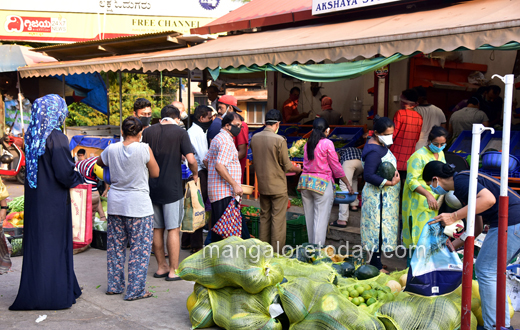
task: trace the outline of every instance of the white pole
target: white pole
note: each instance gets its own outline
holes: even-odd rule
[[[502,144],[501,167],[500,196],[507,196],[508,184],[509,172],[509,168],[510,142],[511,120],[511,110],[513,94],[514,80],[514,74],[508,74],[503,77],[498,75],[493,75],[492,79],[496,77],[502,80],[505,84],[505,93],[503,115],[503,123]]]
[[[468,197],[467,229],[466,230],[468,236],[474,236],[474,226],[476,211],[476,205],[477,183],[478,174],[479,166],[481,134],[486,130],[491,130],[493,134],[495,129],[485,127],[481,124],[473,124],[472,137],[471,157],[470,172],[470,177]]]

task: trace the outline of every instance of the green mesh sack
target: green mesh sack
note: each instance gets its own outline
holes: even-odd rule
[[[187,303],[187,307],[189,314],[190,319],[193,329],[198,329],[211,327],[216,325],[213,319],[213,314],[208,289],[201,285],[197,283],[194,286],[194,291],[188,299]]]
[[[265,288],[273,285],[282,281],[283,277],[283,268],[278,264],[273,264],[273,251],[271,245],[260,241],[256,239],[250,239],[244,240],[233,236],[223,240],[209,245],[200,251],[183,260],[179,266],[177,273],[183,280],[193,281],[202,285],[210,289],[219,289],[225,287],[240,287],[252,294],[260,292]]]
[[[299,278],[305,278],[320,282],[333,283],[336,278],[337,273],[334,270],[329,264],[325,263],[320,263],[315,265],[302,262],[295,259],[291,259],[284,257],[280,257],[272,260],[272,264],[279,264],[282,268],[284,273],[284,277],[288,280],[295,280]]]
[[[437,297],[429,297],[413,296],[411,295],[401,300],[390,302],[383,305],[377,312],[377,316],[384,324],[387,330],[413,330],[420,329],[437,330],[460,329],[461,314],[460,313],[460,306],[445,296]],[[476,330],[476,318],[472,316],[471,328]]]
[[[333,330],[333,329],[366,330],[384,330],[383,324],[375,317],[359,309],[340,293],[336,286],[328,283],[317,282],[304,278],[298,280],[285,283],[276,287],[278,287],[283,308],[291,324],[290,330],[300,329]]]
[[[273,285],[256,294],[250,294],[240,288],[232,288],[228,287],[216,290],[209,290],[209,294],[212,306],[215,306],[214,311],[213,318],[216,324],[223,328],[233,330],[252,330],[256,329],[269,330],[282,330],[282,325],[277,319],[271,318],[269,311],[270,306],[278,295],[278,290]]]

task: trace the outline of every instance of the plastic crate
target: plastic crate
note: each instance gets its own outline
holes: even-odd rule
[[[249,233],[255,237],[256,238],[260,237],[259,236],[259,217],[247,217],[243,215],[242,214],[243,220],[246,220],[247,225]]]
[[[355,147],[358,140],[362,137],[364,132],[362,127],[336,127],[331,131],[329,135],[329,139],[334,142],[346,142],[346,145],[340,148],[337,148],[337,150],[349,147]],[[330,137],[335,136],[340,137],[340,139],[334,139]]]
[[[308,241],[308,235],[307,233],[305,216],[303,214],[299,214],[290,212],[287,212],[286,241],[286,245],[290,245],[296,247],[294,246],[300,245]]]
[[[471,154],[472,136],[472,131],[463,131],[456,139],[451,146],[448,151],[456,154],[464,158]],[[491,135],[489,131],[485,131],[481,136],[481,141],[480,148],[479,152],[482,153],[484,149],[488,144],[490,140]]]
[[[23,256],[23,235],[18,235],[14,236],[8,236],[7,238],[12,247],[12,250],[11,257]]]
[[[290,136],[298,133],[299,129],[298,127],[292,124],[290,125],[280,125],[278,132],[279,135],[288,136]],[[254,132],[257,133],[257,131]]]
[[[481,142],[486,144],[481,148],[482,152],[486,152],[488,149],[492,149],[501,150],[502,148],[502,137],[503,131],[495,131],[495,134],[488,134],[487,139]],[[511,131],[510,138],[510,154],[516,157],[520,157],[520,146],[518,146],[520,139],[520,131]]]

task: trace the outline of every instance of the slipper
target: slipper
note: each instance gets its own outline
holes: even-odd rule
[[[346,228],[347,226],[347,224],[343,225],[337,223],[339,222],[335,221],[329,225],[331,226],[341,228]]]
[[[191,245],[187,245],[189,246],[181,246],[181,250],[190,250],[191,249]]]
[[[350,207],[350,211],[353,212],[358,212],[359,210],[359,208],[357,207]]]
[[[160,274],[154,273],[153,277],[156,278],[162,278],[167,277],[169,273],[167,272],[168,273]]]
[[[125,299],[127,301],[132,301],[148,298],[153,297],[153,293],[149,292],[147,292],[142,296],[133,298]]]
[[[178,281],[182,280],[182,278],[178,276],[176,277],[170,277],[168,276],[164,279],[167,281]]]
[[[123,293],[121,292],[110,292],[108,291],[104,293],[107,295],[119,295]]]

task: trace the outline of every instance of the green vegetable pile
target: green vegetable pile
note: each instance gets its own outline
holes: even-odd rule
[[[11,241],[12,251],[11,256],[18,256],[22,254],[23,248],[22,242],[23,242],[22,238],[13,238]]]
[[[12,212],[20,212],[24,211],[24,196],[19,196],[21,197],[14,198],[12,201],[8,202],[8,207],[11,213]]]
[[[289,150],[288,149],[289,157],[293,157],[302,158],[304,157],[304,147],[307,141],[307,139],[302,139],[293,143],[293,144]]]
[[[387,286],[382,286],[375,282],[367,283],[353,285],[346,288],[342,290],[342,294],[348,297],[354,305],[362,307],[367,307],[380,301],[386,302],[394,300],[394,295],[391,288]]]
[[[342,191],[339,185],[340,184],[335,184],[335,191],[340,191],[341,192]]]
[[[303,206],[303,203],[301,198],[294,198],[290,200],[291,205],[296,206],[301,206],[299,207]]]
[[[347,143],[339,141],[334,141],[333,144],[334,144],[334,148],[337,149],[343,148],[343,147],[347,145]]]
[[[260,209],[256,208],[252,206],[246,206],[248,207],[244,207],[241,209],[241,213],[248,216],[259,217],[260,215]]]

